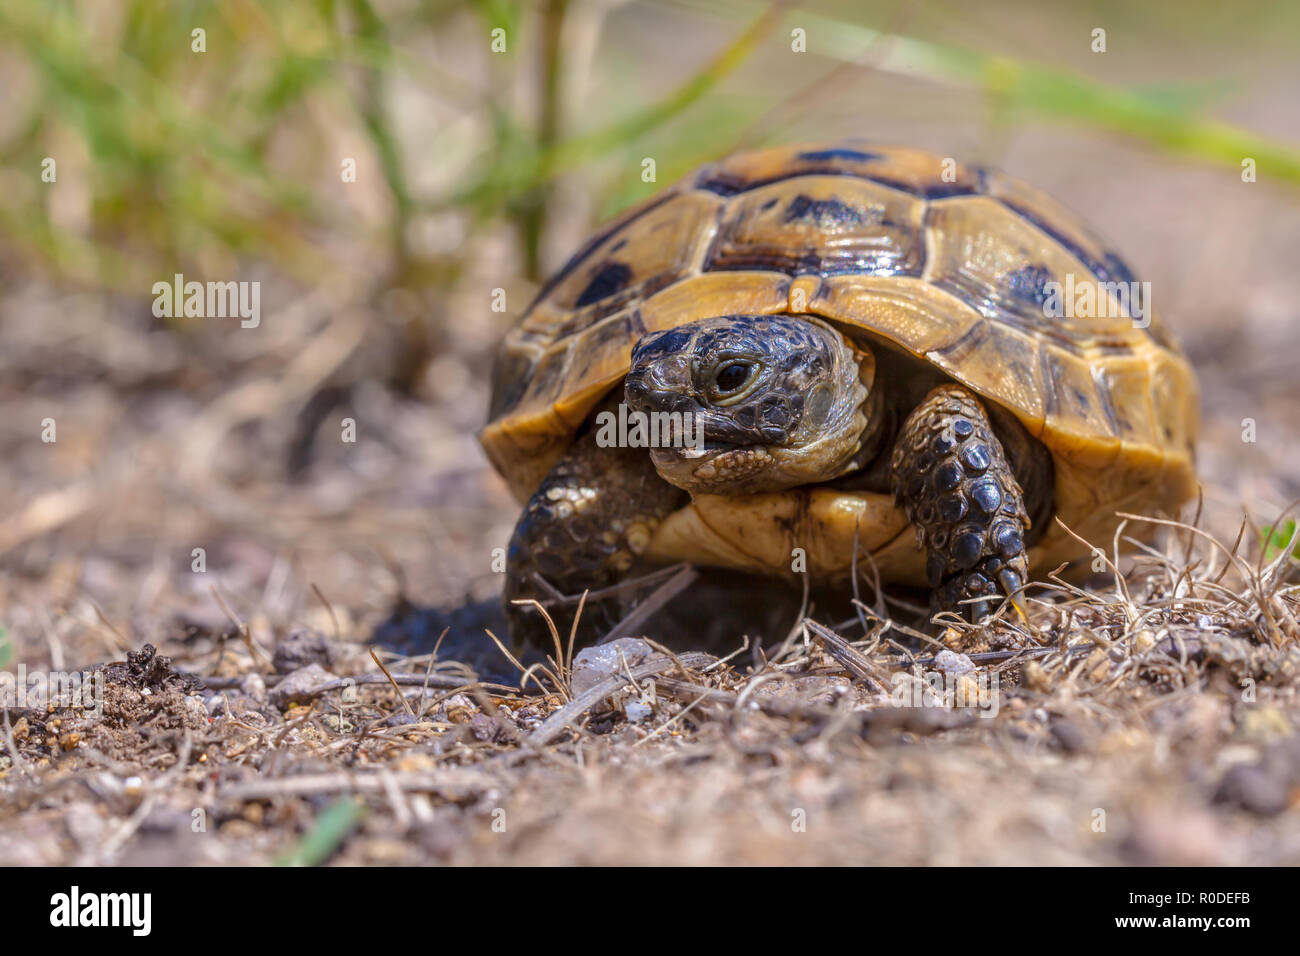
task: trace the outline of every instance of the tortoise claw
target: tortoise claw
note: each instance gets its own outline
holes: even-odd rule
[[[998,575],[998,581],[1003,591],[1010,601],[1022,623],[1028,623],[1026,609],[1023,594],[1024,583],[1019,573],[1007,566]]]

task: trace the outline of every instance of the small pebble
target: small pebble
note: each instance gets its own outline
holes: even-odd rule
[[[957,674],[966,674],[976,671],[976,666],[966,654],[958,653],[946,649],[939,652],[934,659],[934,667],[946,673]]]
[[[1087,737],[1081,727],[1069,718],[1059,717],[1052,721],[1050,728],[1053,737],[1061,748],[1068,753],[1079,753],[1087,748]]]
[[[250,673],[243,677],[239,685],[242,692],[249,697],[257,701],[265,701],[267,696],[267,688],[263,677],[256,673]]]
[[[1285,810],[1288,804],[1288,782],[1281,775],[1261,765],[1255,764],[1238,764],[1229,769],[1224,775],[1215,794],[1215,802],[1233,805],[1262,816],[1274,816]]]
[[[638,701],[629,701],[625,706],[624,710],[627,720],[633,723],[637,723],[649,717],[653,712],[651,707]]]
[[[574,658],[571,686],[575,696],[580,695],[612,674],[622,669],[622,661],[626,661],[628,667],[633,667],[656,653],[646,641],[638,638],[622,638],[606,644],[583,648]]]
[[[278,643],[273,653],[272,662],[277,673],[287,674],[313,663],[328,669],[332,664],[334,656],[328,640],[319,632],[304,628],[292,631],[289,636]]]
[[[271,703],[282,709],[292,703],[305,703],[311,699],[309,692],[323,684],[335,679],[335,675],[331,674],[318,664],[311,664],[286,675],[268,694]]]
[[[334,733],[345,734],[353,732],[355,729],[353,722],[346,717],[338,714],[327,714],[322,717],[322,724],[329,730]]]

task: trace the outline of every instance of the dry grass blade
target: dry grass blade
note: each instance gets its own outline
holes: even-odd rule
[[[802,624],[833,658],[848,670],[856,680],[867,683],[877,690],[881,691],[886,690],[886,683],[867,658],[850,645],[845,639],[820,623],[807,619]]]
[[[661,585],[641,602],[609,632],[600,639],[599,644],[605,644],[629,635],[639,628],[655,613],[667,604],[688,587],[698,578],[698,573],[692,566],[686,566]]]
[[[551,680],[556,692],[562,695],[566,700],[570,698],[570,693],[559,677],[543,664],[535,664],[529,667],[525,667],[497,636],[489,629],[484,629],[487,635],[511,664],[521,673],[519,690],[530,678],[534,681],[543,695],[551,693],[532,672],[538,671],[548,676]]]
[[[378,773],[332,773],[304,774],[237,784],[217,791],[222,798],[235,802],[291,796],[303,796],[335,792],[384,793],[392,787],[402,792],[447,792],[461,794],[482,792],[496,785],[498,781],[483,772],[465,768],[440,772],[399,773],[383,776]]]
[[[539,747],[551,742],[589,710],[629,684],[629,677],[621,674],[613,674],[582,693],[552,715],[527,738],[528,745]],[[656,675],[683,665],[691,669],[698,669],[714,663],[717,658],[697,651],[680,655],[676,659],[658,655],[628,669],[627,673],[633,681]]]
[[[265,669],[269,669],[269,662],[261,650],[252,639],[251,632],[246,623],[236,615],[218,591],[214,584],[210,589],[211,594],[236,629],[240,637],[259,666]]]
[[[3,708],[3,720],[5,735],[5,741],[13,766],[22,773],[26,768],[26,761],[17,747],[11,726],[8,706]]]
[[[410,716],[414,717],[415,713],[403,695],[399,686],[378,656],[374,648],[370,648],[369,653],[372,659],[382,672],[392,686],[396,696],[406,711]]]

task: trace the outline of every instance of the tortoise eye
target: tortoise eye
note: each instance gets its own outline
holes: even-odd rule
[[[720,397],[725,397],[740,390],[751,378],[753,366],[747,363],[737,362],[732,362],[720,368],[715,377],[715,393]]]

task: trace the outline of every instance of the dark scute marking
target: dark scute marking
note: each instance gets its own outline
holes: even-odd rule
[[[491,400],[488,419],[496,420],[514,408],[522,397],[528,383],[529,376],[533,368],[533,362],[527,356],[502,350],[498,355],[493,367],[492,378]]]
[[[725,198],[733,196],[751,187],[743,179],[733,176],[719,175],[701,179],[697,184],[697,188]]]
[[[925,264],[920,261],[919,246],[916,255],[901,257],[884,250],[838,250],[836,254],[823,254],[813,250],[803,252],[769,246],[743,248],[737,251],[728,250],[723,254],[711,253],[706,262],[705,271],[716,272],[761,270],[778,272],[793,276],[811,275],[920,276]]]
[[[969,183],[934,181],[918,183],[881,175],[875,175],[866,177],[876,183],[916,197],[931,200],[963,195],[973,195],[977,193],[977,189]]]
[[[580,308],[608,298],[626,287],[634,275],[632,268],[625,263],[610,261],[601,266],[574,303],[574,308]]]
[[[1047,234],[1085,264],[1091,271],[1100,276],[1104,270],[1103,264],[1078,245],[1076,241],[1026,206],[1011,199],[1003,199],[1002,202],[1009,208]]]
[[[806,167],[771,176],[750,180],[731,174],[715,174],[701,178],[696,184],[696,188],[727,198],[755,189],[792,179],[809,176],[839,176],[858,179],[870,179],[853,170],[828,165],[824,167]]]
[[[826,234],[809,238],[809,245],[797,245],[785,237],[769,241],[754,241],[745,236],[737,237],[734,227],[723,227],[714,238],[704,260],[704,272],[763,270],[778,272],[792,276],[809,275],[920,276],[925,268],[925,249],[915,229],[905,224],[900,225],[900,235],[892,235],[888,230],[892,224],[882,212],[873,208],[856,209],[836,199],[814,200],[802,194],[791,201],[784,214],[787,223],[797,218],[811,220]],[[828,228],[838,223],[848,227],[837,233]]]
[[[1101,402],[1102,409],[1111,432],[1114,436],[1119,436],[1122,431],[1122,424],[1111,394],[1109,378],[1104,369],[1095,366],[1092,370],[1094,383]]]
[[[1104,263],[1104,273],[1098,273],[1104,281],[1117,281],[1127,283],[1137,281],[1132,271],[1125,261],[1113,252],[1106,252]]]
[[[1139,281],[1127,263],[1115,253],[1109,251],[1105,254],[1103,270],[1098,274],[1102,281],[1107,282],[1134,283]],[[1150,320],[1145,328],[1147,334],[1157,345],[1168,350],[1178,352],[1177,345],[1167,331],[1154,320]],[[1147,312],[1148,319],[1150,319],[1150,302],[1143,301],[1143,305]]]
[[[536,304],[546,298],[557,286],[571,275],[593,251],[616,234],[679,194],[675,190],[669,190],[647,205],[633,216],[624,220],[619,219],[590,238],[568,261],[564,266],[548,279],[530,305],[527,311],[531,311]]]
[[[941,180],[926,184],[921,191],[924,198],[932,200],[945,198],[953,196],[974,195],[979,192],[978,185],[974,184],[957,182],[945,182]]]
[[[1058,374],[1058,361],[1047,347],[1040,347],[1039,351],[1041,376],[1044,393],[1044,413],[1049,416],[1059,413],[1060,408]]]
[[[811,220],[820,225],[858,225],[864,221],[863,212],[837,199],[815,200],[804,194],[799,194],[786,208],[783,221],[789,223],[801,220]]]
[[[527,382],[533,396],[550,400],[557,392],[567,366],[569,355],[568,351],[552,351],[545,354],[532,373],[531,380]]]
[[[1013,295],[1008,283],[1002,282],[990,287],[982,276],[974,276],[964,270],[936,277],[934,284],[972,306],[988,319],[1022,331],[1035,338],[1041,337],[1071,355],[1084,355],[1085,351],[1078,339],[1078,334],[1066,323],[1046,316],[1042,305],[1030,298]],[[1125,341],[1108,341],[1105,337],[1089,336],[1089,348],[1108,354],[1130,354],[1132,350]],[[1010,281],[1025,285],[1032,284],[1036,277],[1028,275]]]
[[[1130,282],[1137,281],[1132,270],[1119,256],[1112,252],[1106,252],[1101,259],[1093,256],[1073,239],[1028,208],[1011,200],[1000,200],[1009,208],[1047,234],[1085,264],[1092,273],[1102,282]],[[1095,237],[1085,232],[1098,246],[1102,245]]]
[[[923,195],[923,190],[920,189],[913,183],[880,175],[875,175],[868,177],[872,182],[915,196],[919,197]]]
[[[937,350],[939,354],[955,362],[959,363],[981,345],[991,332],[987,320],[980,320],[962,335],[953,343]]]
[[[1048,298],[1047,283],[1053,280],[1053,274],[1044,266],[1039,264],[1025,266],[1003,275],[1002,280],[1011,296],[1019,301],[1031,304],[1041,310]]]
[[[619,347],[627,343],[636,343],[645,333],[639,312],[632,311],[594,324],[584,337],[581,348],[585,350],[584,354],[595,356],[607,350],[613,342]]]
[[[586,330],[606,318],[622,311],[628,307],[630,301],[637,297],[647,298],[676,280],[676,273],[670,272],[652,277],[624,290],[620,294],[608,297],[584,308],[578,308],[562,323],[556,329],[552,341],[558,341]]]
[[[973,307],[988,319],[1013,327],[1035,337],[1041,336],[1069,353],[1082,354],[1083,350],[1071,330],[1057,320],[1049,320],[1044,313],[1046,291],[1042,286],[1050,277],[1040,265],[1035,264],[1004,274],[999,282],[993,285],[982,275],[973,275],[962,268],[939,276],[933,281],[937,287],[952,294]],[[933,228],[937,207],[926,209],[925,228]],[[1105,342],[1098,344],[1105,351]]]
[[[798,154],[797,159],[804,161],[820,162],[840,159],[859,162],[872,162],[884,158],[881,153],[867,152],[846,148],[829,148],[829,149],[809,151]]]

